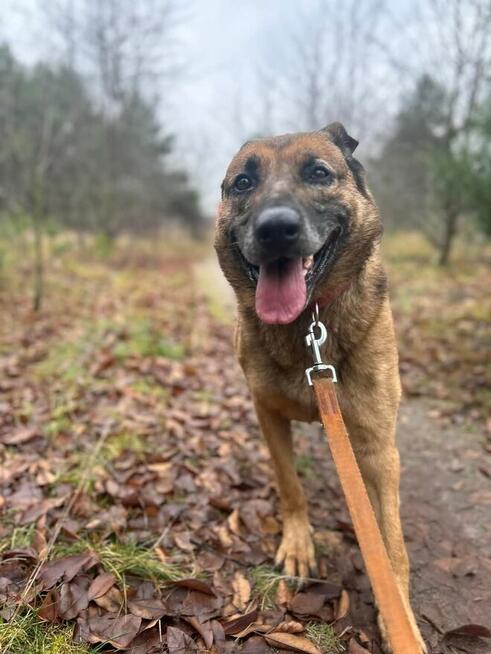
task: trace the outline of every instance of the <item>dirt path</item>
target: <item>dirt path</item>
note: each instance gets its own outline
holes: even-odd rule
[[[403,521],[412,567],[413,601],[421,628],[433,652],[491,652],[491,641],[475,637],[485,632],[478,625],[491,628],[491,467],[482,447],[480,433],[462,428],[444,428],[431,416],[434,406],[422,400],[403,401],[399,417],[398,440],[403,466],[401,496]],[[373,624],[374,612],[359,556],[354,547],[348,519],[337,490],[337,480],[320,428],[299,426],[298,448],[304,469],[304,480],[310,499],[312,519],[317,530],[344,529],[344,539],[329,578],[342,574],[342,582],[359,597],[352,604],[351,612],[354,622],[362,625]],[[202,288],[205,280],[206,294],[213,306],[221,306],[225,317],[230,316],[233,297],[214,261],[210,259],[197,270],[196,280]],[[460,633],[447,633],[457,629]]]

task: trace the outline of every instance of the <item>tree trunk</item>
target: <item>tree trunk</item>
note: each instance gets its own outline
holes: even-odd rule
[[[440,250],[438,264],[441,266],[446,266],[449,264],[452,247],[457,231],[457,226],[458,212],[454,206],[447,206],[445,212],[444,232]]]
[[[34,282],[33,305],[33,310],[38,313],[42,307],[44,292],[44,268],[43,233],[42,220],[36,209],[33,216],[34,230]]]
[[[44,202],[42,181],[36,173],[33,183],[32,202],[32,215],[34,234],[34,278],[33,301],[33,310],[38,313],[42,307],[44,295],[44,237],[43,228]]]

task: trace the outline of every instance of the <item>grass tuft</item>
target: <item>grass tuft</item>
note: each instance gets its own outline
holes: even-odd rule
[[[100,651],[100,647],[94,648],[72,642],[73,632],[73,626],[47,626],[46,622],[40,620],[34,610],[28,608],[27,612],[18,615],[10,622],[6,622],[0,619],[0,653],[5,654],[88,654]]]
[[[284,580],[293,588],[299,580],[295,577],[290,577],[285,575],[271,567],[263,565],[254,569],[251,573],[254,584],[254,588],[260,602],[261,610],[272,609],[275,605],[278,588],[280,580]]]
[[[321,650],[322,654],[340,654],[345,651],[345,647],[337,635],[332,625],[325,623],[309,623],[306,628],[306,636]]]
[[[185,352],[183,346],[166,339],[162,338],[161,334],[154,330],[148,321],[144,320],[132,325],[128,339],[118,343],[115,348],[114,353],[117,358],[123,359],[129,356],[158,357],[163,357],[178,360],[183,359]]]
[[[106,440],[101,451],[101,456],[103,460],[112,460],[116,459],[126,450],[130,450],[136,454],[143,456],[147,449],[145,439],[134,433],[128,432],[122,432],[122,433],[110,435]]]
[[[91,549],[97,553],[104,569],[108,572],[113,573],[118,580],[123,583],[126,575],[133,575],[157,582],[174,581],[192,575],[192,571],[174,563],[162,563],[151,547],[140,544],[114,542],[94,544],[86,540],[81,540],[73,543],[66,543],[60,542],[55,544],[50,558],[56,558],[76,554]]]
[[[30,525],[22,526],[14,526],[10,536],[0,539],[0,552],[15,549],[23,549],[31,547],[36,527],[34,523]],[[4,521],[5,527],[7,524],[7,520]]]

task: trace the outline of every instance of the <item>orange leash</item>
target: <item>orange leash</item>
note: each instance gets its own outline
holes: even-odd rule
[[[377,604],[385,624],[389,640],[394,654],[419,654],[421,650],[411,626],[407,611],[392,568],[349,438],[340,410],[333,382],[330,378],[316,376],[312,378],[320,414],[335,465],[353,524],[355,532]]]

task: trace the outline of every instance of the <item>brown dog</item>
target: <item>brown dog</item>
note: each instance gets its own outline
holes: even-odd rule
[[[402,593],[408,604],[409,567],[399,516],[399,456],[395,443],[395,427],[400,394],[398,359],[386,280],[379,249],[382,227],[377,208],[366,184],[363,167],[352,155],[357,143],[339,123],[335,123],[318,132],[294,134],[247,142],[232,160],[223,183],[215,245],[222,270],[235,291],[238,303],[236,350],[254,401],[259,422],[270,450],[277,479],[283,514],[283,535],[276,559],[289,575],[307,576],[316,572],[315,554],[304,494],[295,469],[290,420],[319,421],[313,390],[307,385],[304,370],[313,363],[304,341],[315,301],[321,308],[321,319],[328,327],[330,336],[323,349],[323,360],[335,365],[338,375],[337,393],[349,434]],[[424,651],[424,645],[413,617],[413,626]]]

